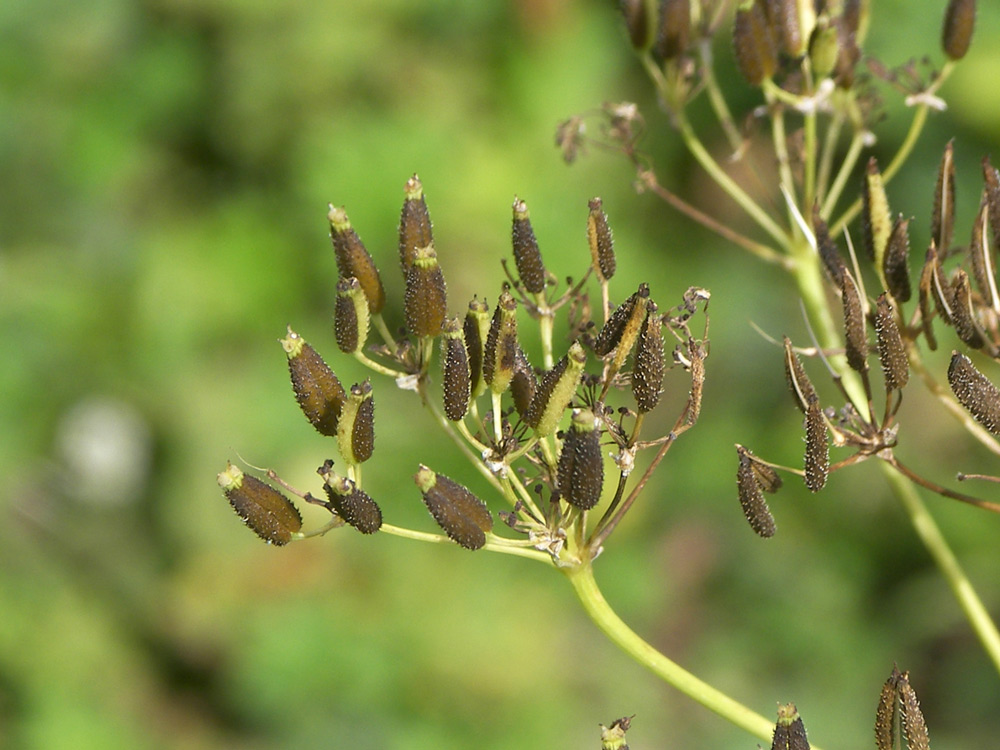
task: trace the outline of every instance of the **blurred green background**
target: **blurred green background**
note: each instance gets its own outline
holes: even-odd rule
[[[586,262],[586,201],[600,194],[616,233],[619,267],[612,294],[619,300],[645,279],[664,308],[692,284],[711,288],[712,347],[702,420],[677,446],[596,566],[608,599],[637,631],[687,668],[768,716],[778,701],[796,701],[814,739],[826,747],[870,747],[876,695],[895,662],[912,673],[936,745],[957,750],[994,746],[1000,733],[1000,682],[874,466],[837,474],[816,497],[794,481],[772,501],[779,535],[764,543],[747,529],[735,497],[735,441],[774,461],[799,464],[801,420],[785,392],[780,357],[748,325],[806,340],[791,282],[631,189],[633,174],[622,160],[594,149],[569,168],[552,142],[558,121],[607,101],[636,100],[650,123],[646,145],[665,184],[742,228],[742,220],[699,174],[660,114],[611,2],[552,0],[330,2],[222,0],[13,0],[0,8],[0,370],[0,746],[14,748],[597,748],[597,724],[635,713],[632,748],[755,748],[756,741],[662,684],[603,640],[558,574],[528,561],[345,531],[280,550],[263,545],[241,526],[214,483],[229,458],[274,468],[295,486],[317,490],[315,469],[334,449],[308,426],[292,399],[278,338],[290,323],[328,357],[348,384],[365,373],[336,357],[330,323],[336,270],[325,224],[326,203],[344,204],[398,299],[395,234],[404,180],[417,171],[424,183],[455,313],[475,294],[496,298],[514,194],[527,200],[547,264],[560,276],[580,274]],[[960,180],[958,238],[968,233],[979,190],[979,159],[999,143],[1000,11],[983,1],[973,50],[944,90],[951,110],[932,118],[918,153],[889,190],[894,209],[913,216],[914,247],[926,246],[935,167],[947,138],[955,137]],[[433,530],[410,478],[420,460],[459,478],[470,476],[409,395],[377,380],[378,442],[365,481],[392,523]],[[903,405],[899,456],[937,481],[950,482],[956,470],[996,472],[994,457],[967,441],[937,406],[911,385]],[[931,496],[927,501],[994,616],[1000,615],[1000,520]],[[928,53],[937,64],[942,3],[874,0],[869,49],[891,65]],[[886,163],[909,123],[896,94],[882,86],[886,109],[875,151]],[[693,115],[722,154],[722,142],[699,101]],[[723,78],[740,109],[756,105],[758,96]],[[937,367],[945,363],[954,338],[943,332]],[[668,380],[676,404],[686,387],[676,375]],[[306,524],[321,524],[325,512],[305,508]],[[716,51],[728,71],[729,45],[722,39]],[[657,414],[662,431],[674,420],[667,407]]]

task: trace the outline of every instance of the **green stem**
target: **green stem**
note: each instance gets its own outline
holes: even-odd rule
[[[665,656],[641,638],[622,621],[604,598],[595,580],[592,567],[587,561],[580,565],[564,570],[587,614],[608,638],[640,664],[683,693],[742,729],[765,741],[771,741],[774,728],[774,723],[701,680]]]

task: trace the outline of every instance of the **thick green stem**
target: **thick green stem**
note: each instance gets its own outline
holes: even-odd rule
[[[621,620],[604,598],[593,575],[593,569],[588,561],[578,566],[564,569],[579,599],[590,617],[608,638],[640,664],[683,693],[753,735],[767,742],[771,740],[774,728],[774,723],[698,678],[675,663],[642,639]]]

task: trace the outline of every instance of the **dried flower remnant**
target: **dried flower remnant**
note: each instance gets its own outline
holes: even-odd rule
[[[339,280],[337,287],[337,298],[334,315],[334,330],[336,340],[341,351],[347,354],[353,354],[360,351],[366,343],[370,324],[369,309],[367,299],[357,279],[352,277]]]
[[[347,463],[356,465],[366,461],[372,456],[374,445],[374,405],[371,382],[366,379],[363,383],[353,385],[341,413],[337,434],[339,452]]]
[[[967,357],[954,351],[948,371],[948,381],[957,399],[972,415],[985,428],[995,435],[1000,435],[1000,390],[977,369]]]
[[[331,237],[339,272],[341,278],[353,277],[357,279],[367,299],[370,312],[377,315],[384,308],[385,294],[381,279],[373,260],[351,224],[344,209],[335,207],[330,203],[328,217],[331,228]]]
[[[321,434],[332,437],[336,436],[340,413],[347,398],[346,393],[339,380],[322,358],[310,345],[289,327],[287,331],[287,338],[279,340],[288,357],[288,363],[293,389],[297,400],[303,412],[311,423]]]
[[[805,484],[811,492],[818,492],[825,485],[829,469],[829,440],[825,418],[820,408],[818,401],[814,401],[809,404],[806,414],[806,447],[804,467],[805,471]]]
[[[536,237],[531,222],[526,202],[515,197],[513,207],[512,242],[515,263],[521,282],[529,293],[537,295],[543,292],[546,284],[546,270],[544,266]]]
[[[580,510],[590,510],[600,501],[604,478],[603,458],[600,444],[601,434],[599,418],[589,409],[575,409],[572,415],[570,428],[564,435],[564,440],[558,462],[558,486],[563,499]]]
[[[442,381],[444,411],[447,418],[452,421],[461,421],[469,408],[471,392],[470,371],[468,352],[465,344],[462,326],[457,318],[450,318],[445,323],[443,336],[441,340],[443,374]]]
[[[423,192],[423,185],[415,173],[407,182],[404,188],[404,202],[401,212],[399,227],[399,251],[401,268],[405,279],[419,249],[433,245],[432,225]]]
[[[946,55],[952,60],[962,59],[966,54],[969,48],[974,30],[976,10],[976,0],[950,0],[945,14],[942,32],[942,47]]]
[[[589,201],[588,230],[588,241],[591,253],[592,265],[600,281],[605,282],[612,278],[616,269],[616,259],[614,251],[613,236],[605,214],[602,208],[602,200],[598,196]]]
[[[246,475],[237,467],[229,463],[226,469],[217,476],[218,483],[233,508],[248,527],[259,537],[270,544],[281,546],[287,544],[301,528],[302,520],[298,510],[290,500],[278,490],[250,475]]]
[[[414,480],[422,494],[424,503],[437,523],[451,539],[466,549],[475,550],[482,548],[486,542],[486,534],[492,530],[493,520],[486,504],[465,487],[447,477],[421,465],[419,470],[414,476]]]
[[[892,308],[884,292],[877,299],[875,318],[875,327],[878,351],[887,390],[896,390],[901,389],[908,383],[909,363],[905,349]]]
[[[434,337],[440,333],[447,313],[446,283],[433,246],[425,246],[416,250],[406,276],[404,303],[404,313],[407,330],[416,337]]]
[[[771,750],[810,750],[810,746],[802,720],[794,704],[786,704],[778,706],[778,717],[775,727],[772,743]]]
[[[737,475],[737,484],[739,500],[745,516],[754,532],[764,538],[772,537],[776,530],[773,516],[763,496],[763,491],[775,491],[780,484],[780,479],[771,467],[761,464],[766,470],[761,470],[759,474],[755,466],[755,457],[743,446],[737,445],[739,460]],[[759,477],[763,477],[763,483]]]

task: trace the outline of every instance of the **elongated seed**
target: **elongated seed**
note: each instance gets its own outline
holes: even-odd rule
[[[249,528],[259,537],[268,543],[277,546],[285,545],[292,539],[292,535],[300,531],[302,524],[302,519],[295,505],[282,493],[253,476],[245,474],[237,467],[228,462],[226,469],[218,475],[217,480],[231,506]]]
[[[973,365],[969,358],[957,352],[953,352],[948,372],[949,383],[957,399],[972,415],[977,421],[993,434],[1000,435],[1000,390]]]

